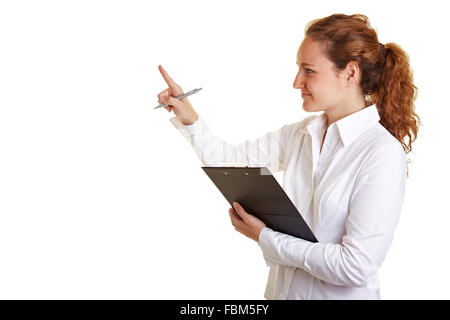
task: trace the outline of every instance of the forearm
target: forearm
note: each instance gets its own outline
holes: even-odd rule
[[[214,135],[202,118],[200,117],[194,124],[186,126],[181,123],[177,118],[170,119],[171,123],[177,128],[191,145],[196,153],[198,157],[205,166],[219,166],[224,162],[241,165],[252,166],[264,166],[269,168],[274,172],[282,170],[283,161],[282,160],[282,150],[280,150],[280,134],[281,130],[268,133],[262,137],[253,141],[245,141],[238,145],[230,144]]]
[[[378,265],[362,252],[358,249],[350,244],[314,243],[266,228],[262,230],[259,240],[259,244],[263,252],[266,262],[270,265],[277,264],[290,266],[303,269],[312,275],[322,280],[335,285],[344,286],[365,286],[370,282],[371,278],[377,271]]]

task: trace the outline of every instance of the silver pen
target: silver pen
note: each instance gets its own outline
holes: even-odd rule
[[[198,89],[194,89],[188,92],[176,97],[176,99],[180,100],[197,92],[201,90],[203,88],[196,88]],[[153,108],[154,109],[164,107],[168,105],[169,104],[159,104],[159,105]]]

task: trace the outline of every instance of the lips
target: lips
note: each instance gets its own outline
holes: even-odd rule
[[[309,96],[311,96],[311,94],[302,92],[302,97]]]

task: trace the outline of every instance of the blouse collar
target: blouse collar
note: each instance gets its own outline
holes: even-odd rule
[[[373,104],[347,116],[331,124],[328,130],[333,126],[337,127],[343,145],[346,146],[350,144],[365,131],[367,130],[377,123],[380,119],[377,107]],[[327,126],[327,116],[324,112],[312,120],[306,127],[307,131],[310,135],[314,135],[318,134],[323,135]]]

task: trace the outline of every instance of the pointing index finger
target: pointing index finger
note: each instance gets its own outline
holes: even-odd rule
[[[169,76],[165,69],[160,65],[158,67],[164,79],[169,86],[170,87],[172,87],[176,85],[176,84],[173,79]]]

